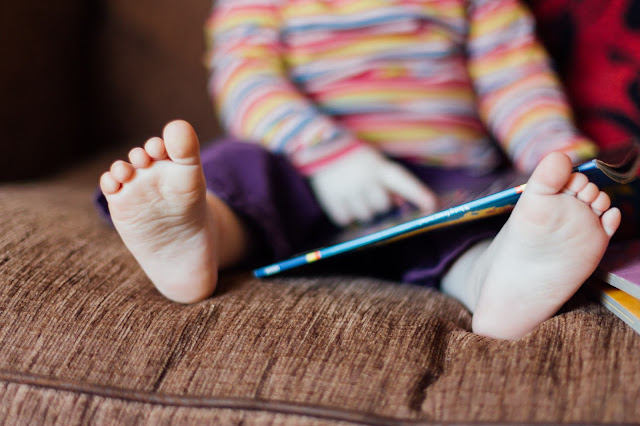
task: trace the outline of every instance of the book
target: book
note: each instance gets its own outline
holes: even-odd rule
[[[640,333],[640,299],[634,297],[620,289],[603,282],[590,283],[592,289],[602,305],[625,322],[638,333]]]
[[[636,239],[625,241],[617,241],[611,244],[608,248],[594,275],[598,278],[606,283],[619,289],[640,300],[640,240]]]
[[[601,262],[593,275],[595,279],[590,282],[591,291],[601,304],[633,328],[636,332],[640,333],[640,240],[635,239],[624,241],[616,241],[609,246]]]
[[[466,194],[466,201],[460,197],[450,197],[452,204],[443,210],[427,216],[412,213],[407,217],[403,217],[355,230],[348,230],[326,245],[306,251],[283,260],[256,269],[252,272],[257,278],[266,277],[346,253],[384,244],[389,244],[400,239],[407,238],[443,227],[508,213],[512,210],[525,188],[527,183],[514,184],[510,183],[506,189],[493,191],[495,185],[491,185],[491,193],[480,197],[477,193]],[[629,183],[635,179],[640,163],[640,149],[638,143],[633,143],[626,151],[621,161],[612,162],[611,160],[595,159],[574,168],[574,171],[581,172],[600,187],[616,184]],[[508,175],[500,183],[513,182],[513,175]],[[525,181],[522,177],[518,177],[520,183]]]

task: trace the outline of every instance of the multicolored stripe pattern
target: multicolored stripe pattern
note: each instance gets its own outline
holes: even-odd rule
[[[595,146],[578,135],[562,92],[550,68],[548,58],[534,37],[534,23],[529,13],[517,0],[217,0],[207,25],[211,48],[207,60],[211,70],[210,90],[224,126],[235,137],[264,144],[270,150],[286,154],[303,173],[309,174],[363,143],[373,144],[389,155],[431,165],[474,168],[484,170],[494,167],[499,158],[494,139],[521,169],[529,172],[548,151],[563,150],[577,160],[595,156]]]

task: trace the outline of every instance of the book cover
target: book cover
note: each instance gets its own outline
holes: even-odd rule
[[[598,283],[592,283],[592,288],[599,299],[601,304],[621,319],[631,327],[638,333],[640,333],[640,300],[621,290],[605,283],[600,282]]]
[[[255,269],[252,274],[257,277],[265,277],[345,253],[377,245],[385,244],[443,227],[511,212],[526,186],[524,183],[480,197],[465,201],[430,215],[417,217],[401,218],[391,223],[379,224],[354,231],[348,229],[345,234],[338,235],[334,243],[310,250],[281,261]],[[583,173],[593,182],[602,187],[616,183],[629,183],[635,179],[640,164],[640,150],[638,144],[633,143],[620,162],[612,163],[596,159],[578,166],[573,170]],[[513,182],[513,176],[506,176],[507,181]],[[520,182],[526,180],[520,177]]]
[[[596,271],[595,275],[605,282],[631,295],[636,298],[640,299],[640,240],[619,241],[611,244]]]

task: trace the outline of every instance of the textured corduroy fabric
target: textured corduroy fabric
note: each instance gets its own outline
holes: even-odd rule
[[[254,279],[242,271],[223,275],[218,291],[212,298],[190,306],[171,303],[156,292],[112,229],[100,221],[90,203],[98,169],[44,182],[0,187],[0,419],[26,423],[145,422],[149,423],[206,422],[216,423],[315,424],[330,422],[373,423],[438,421],[485,422],[633,422],[640,419],[640,372],[636,358],[640,350],[640,336],[603,308],[580,293],[557,315],[517,342],[505,342],[470,334],[470,315],[461,305],[434,290],[361,277],[319,275],[262,280]]]

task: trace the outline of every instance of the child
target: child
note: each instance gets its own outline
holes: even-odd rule
[[[595,146],[578,135],[571,123],[568,108],[533,34],[533,24],[526,10],[516,0],[218,0],[211,21],[214,42],[212,87],[222,120],[235,138],[260,144],[219,143],[200,154],[198,140],[189,123],[178,121],[168,124],[162,138],[154,138],[129,153],[130,163],[116,161],[100,182],[113,223],[120,235],[158,290],[173,301],[189,303],[204,299],[214,292],[219,270],[257,256],[282,258],[331,229],[327,216],[337,225],[366,220],[405,199],[428,213],[437,209],[436,186],[453,181],[481,179],[499,163],[500,154],[484,128],[488,129],[519,170],[535,170],[516,208],[499,232],[483,228],[466,235],[449,235],[446,241],[421,240],[402,276],[405,281],[440,285],[443,291],[463,302],[473,313],[473,331],[496,338],[519,338],[553,315],[595,269],[620,221],[620,211],[610,207],[610,199],[581,174],[572,174],[572,162],[594,156]]]

